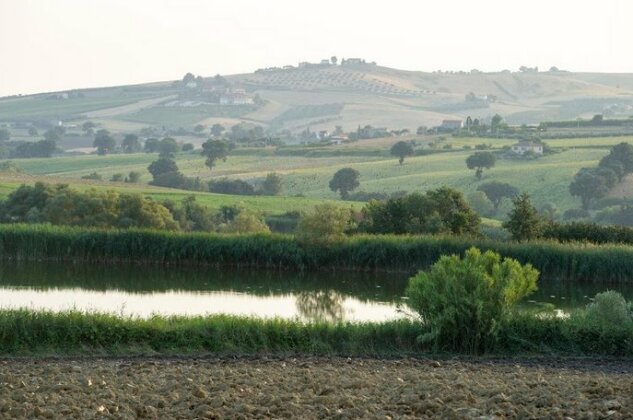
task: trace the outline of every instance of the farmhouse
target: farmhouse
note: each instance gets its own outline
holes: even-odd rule
[[[532,152],[536,154],[543,155],[543,144],[530,141],[521,141],[511,147],[511,150],[518,155],[522,155],[527,152]]]
[[[451,131],[458,130],[462,128],[463,124],[462,120],[443,120],[440,126],[439,125],[439,130],[444,131]]]
[[[253,98],[248,95],[244,89],[236,89],[232,90],[227,90],[224,94],[220,96],[219,101],[221,105],[242,105],[253,104],[254,102]]]

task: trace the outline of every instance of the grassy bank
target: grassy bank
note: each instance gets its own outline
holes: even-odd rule
[[[0,230],[0,258],[7,260],[30,261],[46,260],[53,261],[148,263],[155,264],[231,266],[236,267],[261,267],[306,270],[324,269],[414,271],[434,263],[443,254],[461,254],[471,246],[498,252],[503,256],[515,258],[523,263],[531,263],[547,278],[565,278],[580,281],[609,282],[630,282],[633,278],[633,247],[624,245],[596,245],[573,243],[562,244],[551,242],[508,243],[459,237],[405,236],[354,236],[332,245],[302,245],[291,236],[277,235],[220,235],[128,230],[124,231],[104,231],[43,225],[1,225]]]
[[[134,319],[102,314],[34,312],[25,310],[0,311],[0,355],[74,355],[187,354],[287,354],[377,356],[426,354],[430,350],[419,343],[418,338],[424,331],[420,324],[407,320],[382,323],[346,324],[315,323],[311,324],[276,319],[270,320],[225,316]],[[538,319],[531,315],[517,315],[502,326],[495,354],[541,354],[587,356],[603,355],[620,356],[633,356],[633,332],[630,328],[604,330],[586,323],[557,319]]]

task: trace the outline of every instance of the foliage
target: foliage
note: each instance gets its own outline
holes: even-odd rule
[[[255,195],[256,192],[253,186],[247,182],[238,179],[234,180],[230,180],[226,178],[221,179],[209,181],[208,185],[208,189],[210,192],[222,194],[247,195]]]
[[[113,174],[110,180],[112,182],[122,182],[124,179],[124,177],[122,173],[115,173],[117,174]]]
[[[494,351],[496,346],[501,325],[509,317],[512,307],[521,299],[536,290],[536,284],[539,274],[530,264],[522,266],[518,261],[508,258],[502,260],[500,255],[490,251],[483,253],[475,248],[470,248],[462,259],[455,255],[442,257],[426,272],[422,272],[410,279],[406,292],[409,306],[420,314],[422,321],[430,331],[421,337],[423,342],[432,343],[434,351],[452,351],[476,354]]]
[[[513,209],[510,213],[507,221],[503,223],[503,227],[507,229],[512,235],[513,239],[520,241],[531,240],[540,237],[543,229],[543,223],[536,210],[532,205],[528,194],[524,193],[513,199]]]
[[[161,157],[156,161],[152,162],[147,168],[150,173],[153,177],[155,179],[161,175],[172,172],[178,172],[178,167],[176,163],[173,159]]]
[[[362,220],[359,226],[359,230],[369,233],[391,233],[400,234],[441,233],[464,234],[477,234],[480,218],[470,207],[460,192],[447,187],[443,187],[436,190],[428,190],[425,194],[415,193],[396,198],[392,198],[384,202],[372,201],[362,209]]]
[[[499,206],[504,198],[514,198],[519,194],[519,190],[507,183],[497,182],[499,181],[495,181],[480,185],[476,190],[483,192],[492,203],[494,208],[495,213],[497,211]]]
[[[255,234],[270,233],[270,230],[267,224],[262,221],[261,219],[251,212],[243,210],[241,210],[230,222],[221,229],[222,232],[240,234],[250,234],[257,233]]]
[[[413,147],[410,142],[400,141],[392,146],[390,150],[391,155],[395,156],[399,158],[399,164],[402,165],[404,161],[405,157],[414,155],[414,151]]]
[[[82,176],[81,179],[91,180],[95,180],[99,181],[103,180],[103,176],[95,172],[90,173],[90,174]]]
[[[613,291],[607,291],[596,295],[593,302],[588,305],[585,314],[586,322],[597,326],[604,329],[613,328],[630,328],[633,324],[633,314],[629,305],[620,293]]]
[[[10,140],[11,136],[11,132],[8,129],[4,128],[0,128],[0,142],[4,142]]]
[[[201,154],[206,158],[205,165],[211,169],[216,166],[216,162],[219,160],[226,161],[229,152],[229,148],[228,143],[222,140],[209,140],[202,144],[202,150]]]
[[[402,270],[413,271],[431,265],[444,254],[461,254],[473,246],[483,250],[490,250],[532,265],[552,278],[600,282],[630,282],[633,277],[633,248],[622,245],[599,245],[532,241],[527,243],[501,242],[473,238],[432,236],[394,236],[356,235],[325,244],[304,245],[290,236],[266,235],[226,237],[207,234],[149,231],[103,231],[62,226],[13,224],[0,226],[0,254],[4,259],[31,261],[37,260],[90,262],[94,261],[169,264],[207,265],[301,269]],[[32,207],[25,206],[24,214]]]
[[[54,153],[57,147],[55,141],[51,140],[42,140],[35,142],[20,142],[17,146],[13,151],[11,155],[17,158],[31,158],[44,157],[48,158]]]
[[[159,151],[159,149],[160,141],[156,138],[147,138],[149,139],[145,140],[144,147],[144,151],[147,153],[154,153]]]
[[[475,174],[478,179],[481,179],[484,169],[489,169],[494,167],[496,161],[496,157],[493,153],[489,152],[477,152],[467,158],[466,162],[468,169],[474,169],[476,170]]]
[[[338,241],[343,238],[345,233],[351,226],[351,215],[349,210],[329,203],[325,203],[320,205],[315,206],[313,210],[306,213],[302,217],[297,228],[296,238],[303,243],[313,244],[318,243],[329,243]]]
[[[594,220],[599,223],[603,223],[612,224],[620,226],[633,227],[633,206],[629,204],[630,205],[626,205],[614,206],[605,208],[599,212],[595,215]]]
[[[476,213],[485,216],[489,216],[494,214],[494,207],[492,202],[488,198],[484,192],[480,191],[475,191],[467,196],[467,201]]]
[[[349,192],[357,188],[360,184],[358,180],[360,173],[356,170],[352,168],[342,168],[337,171],[332,178],[329,183],[329,187],[333,192],[339,191],[342,199],[346,199],[349,195]]]
[[[99,129],[95,134],[93,146],[97,148],[97,155],[105,155],[113,151],[116,146],[116,142],[108,130],[104,129]]]
[[[166,158],[173,159],[174,155],[181,149],[176,141],[176,140],[170,137],[165,137],[159,142],[157,146],[157,150],[160,158]]]
[[[141,145],[138,136],[134,134],[126,134],[123,139],[121,145],[123,148],[125,153],[135,153],[141,151]]]
[[[1,208],[0,220],[4,222],[18,223],[22,222],[35,223],[47,222],[56,225],[62,225],[107,228],[112,227],[124,228],[135,227],[174,230],[177,226],[168,210],[156,202],[136,194],[119,194],[113,191],[99,192],[92,190],[85,192],[79,192],[71,189],[64,185],[51,185],[37,182],[33,187],[24,185],[12,193],[4,203]]]
[[[278,174],[273,172],[268,174],[264,180],[261,187],[261,193],[264,195],[269,195],[273,196],[280,195],[283,191],[283,178]]]
[[[583,169],[577,173],[569,187],[569,191],[571,195],[581,197],[582,207],[585,210],[589,209],[591,202],[595,199],[603,198],[609,192],[609,187],[606,178],[595,171]]]
[[[206,187],[198,177],[194,178],[185,176],[179,171],[168,172],[162,173],[154,178],[150,183],[152,185],[160,186],[190,191],[205,191]]]
[[[125,182],[128,183],[137,183],[140,181],[141,177],[142,176],[140,172],[134,171],[130,171],[128,175],[125,179]]]

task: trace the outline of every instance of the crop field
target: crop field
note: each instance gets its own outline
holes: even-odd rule
[[[457,148],[440,153],[406,158],[404,165],[399,165],[396,158],[389,156],[388,147],[383,147],[380,140],[374,141],[371,148],[376,150],[376,155],[364,156],[356,153],[362,150],[363,142],[358,142],[354,148],[325,147],[312,150],[304,148],[306,156],[288,156],[276,154],[273,150],[248,150],[229,156],[226,162],[221,162],[211,171],[204,164],[204,158],[197,153],[181,153],[175,158],[179,168],[185,175],[208,179],[224,177],[244,180],[257,185],[269,172],[278,172],[284,178],[284,194],[288,196],[302,195],[314,199],[336,200],[338,196],[329,189],[328,183],[337,169],[350,166],[360,172],[360,186],[357,191],[392,193],[399,191],[424,191],[446,185],[454,187],[467,194],[474,192],[481,183],[493,181],[506,182],[531,195],[537,207],[549,202],[554,203],[560,211],[579,207],[579,199],[569,194],[568,187],[574,175],[580,168],[594,166],[608,151],[606,146],[629,139],[616,137],[607,138],[556,140],[557,153],[530,160],[498,159],[494,168],[484,171],[483,180],[476,180],[473,171],[466,167],[465,160],[474,151]],[[140,153],[130,155],[122,154],[103,156],[90,155],[33,159],[18,159],[14,161],[27,175],[52,177],[74,183],[84,176],[96,171],[104,180],[99,187],[118,184],[105,182],[114,174],[120,173],[125,175],[131,171],[142,172],[141,182],[146,183],[152,179],[146,168],[158,155]],[[439,149],[444,144],[472,145],[483,143],[490,144],[496,149],[513,142],[507,139],[455,139],[450,137],[439,141],[435,137]],[[266,197],[243,197],[243,200],[255,203],[257,208],[271,209]],[[579,145],[589,141],[588,147],[576,147],[560,148],[559,144]],[[499,217],[506,215],[509,206],[507,202],[500,208]],[[333,156],[309,157],[311,152],[315,155],[331,153]],[[189,194],[168,190],[168,195]],[[158,194],[154,189],[150,189],[153,195]],[[303,207],[301,203],[292,208]],[[140,185],[134,188],[147,188]]]

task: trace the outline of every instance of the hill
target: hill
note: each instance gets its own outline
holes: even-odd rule
[[[89,120],[116,133],[137,131],[150,128],[164,130],[182,128],[184,132],[191,132],[196,124],[202,124],[207,128],[216,123],[229,127],[240,122],[253,123],[278,132],[327,129],[340,125],[346,130],[353,130],[359,125],[415,130],[419,126],[436,126],[444,119],[463,119],[468,116],[486,119],[497,113],[513,124],[534,123],[550,120],[569,119],[601,113],[615,117],[629,117],[633,112],[633,74],[601,74],[558,71],[538,72],[423,72],[398,70],[367,63],[340,65],[313,64],[302,67],[263,69],[249,74],[195,78],[187,83],[179,81],[40,94],[0,99],[0,124],[7,124],[15,129],[14,138],[28,138],[25,128],[32,124],[43,127],[60,122],[71,128]],[[69,141],[67,148],[89,146],[90,140],[81,138],[81,133],[77,131],[75,142]]]

